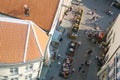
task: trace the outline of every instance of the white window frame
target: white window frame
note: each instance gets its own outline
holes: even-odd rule
[[[32,74],[29,74],[25,76],[25,80],[32,80]]]
[[[33,64],[26,65],[26,69],[25,67],[26,71],[30,71],[33,70]]]
[[[18,80],[18,78],[13,78],[10,80]]]
[[[19,67],[14,67],[16,68],[10,68],[10,73],[13,74],[18,74],[19,73],[18,68]]]

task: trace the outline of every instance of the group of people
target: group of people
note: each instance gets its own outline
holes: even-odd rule
[[[75,69],[73,67],[71,70],[71,64],[73,60],[71,57],[67,57],[64,61],[62,65],[62,68],[59,74],[61,77],[68,78],[69,74],[75,71]]]

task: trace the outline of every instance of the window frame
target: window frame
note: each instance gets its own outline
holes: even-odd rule
[[[15,68],[10,68],[10,73],[13,74],[18,74],[19,72],[19,68],[17,67],[13,67]]]
[[[33,70],[33,64],[29,64],[27,65],[26,65],[25,69],[26,71],[30,71]]]

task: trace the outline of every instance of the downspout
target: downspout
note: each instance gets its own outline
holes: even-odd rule
[[[57,11],[55,15],[55,17],[53,21],[53,23],[51,29],[48,35],[49,35],[49,39],[45,50],[45,56],[44,57],[45,60],[47,57],[46,57],[47,56],[47,51],[49,51],[49,47],[55,30],[57,25],[58,19],[59,19],[60,13],[61,12],[61,8],[63,7],[61,6],[63,2],[63,0],[60,0],[59,5],[58,5]],[[49,61],[50,59],[49,58],[50,58],[50,54],[48,53],[48,60],[49,62],[48,62],[48,65],[47,66],[49,66],[50,65],[50,61]],[[46,61],[46,60],[45,61]]]

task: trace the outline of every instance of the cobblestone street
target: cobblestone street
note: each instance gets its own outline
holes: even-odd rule
[[[50,68],[46,76],[45,80],[99,80],[97,79],[97,75],[98,67],[95,58],[100,52],[102,50],[98,47],[100,46],[93,43],[88,39],[88,35],[84,33],[86,29],[86,31],[96,30],[94,28],[94,23],[98,22],[99,29],[105,31],[109,26],[113,19],[117,16],[120,11],[113,7],[110,7],[111,1],[109,0],[83,0],[81,4],[82,5],[72,5],[73,9],[73,11],[79,7],[84,10],[84,12],[81,23],[79,33],[79,35],[76,40],[78,42],[80,41],[82,44],[78,47],[76,49],[74,57],[73,56],[72,68],[75,68],[75,72],[71,73],[68,79],[65,79],[61,77],[59,77],[59,72],[61,68],[61,64],[58,64],[59,61],[62,62],[64,58],[68,57],[67,56],[66,54],[68,47],[68,46],[71,40],[67,35],[70,31],[72,23],[72,20],[74,16],[73,12],[69,12],[67,16],[65,16],[61,24],[61,25],[65,30],[62,36],[62,40],[63,39],[59,47],[58,52],[57,54],[61,54],[61,59],[59,60],[56,60],[52,63]],[[94,16],[98,16],[98,19],[95,21],[91,21],[91,19],[93,16],[87,13],[91,10],[94,10],[92,9],[96,9]],[[105,14],[105,11],[109,8],[114,12],[113,16],[109,16]],[[84,64],[86,60],[90,60],[91,62],[89,66],[82,65],[84,66],[82,68],[79,72],[79,66],[80,68],[81,64]],[[92,53],[89,55],[86,53],[90,50],[92,50]],[[52,77],[53,75],[53,79],[49,79]]]

